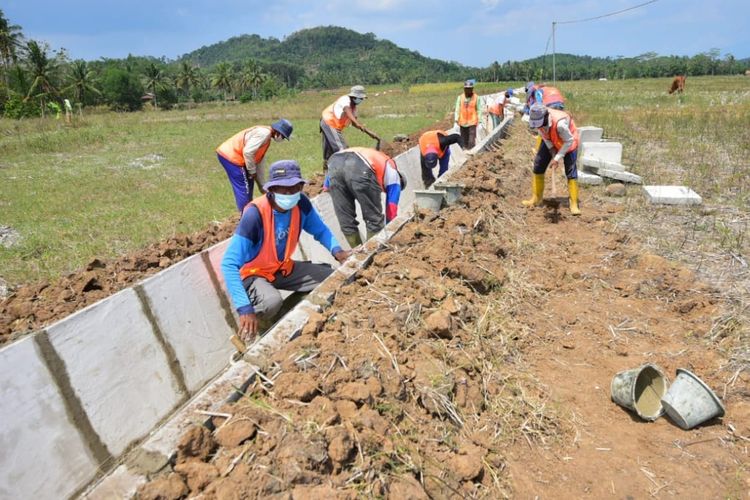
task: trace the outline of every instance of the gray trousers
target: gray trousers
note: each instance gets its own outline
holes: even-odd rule
[[[285,277],[279,272],[275,275],[275,279],[272,283],[261,277],[249,277],[242,281],[257,315],[271,317],[275,316],[282,307],[283,301],[279,290],[287,290],[297,292],[309,292],[333,272],[332,266],[325,264],[319,264],[308,262],[295,261],[292,273]]]
[[[329,162],[329,168],[330,184],[329,193],[332,199],[335,213],[342,231],[346,235],[359,234],[356,212],[355,199],[360,205],[367,231],[371,233],[376,233],[382,230],[385,225],[385,219],[381,199],[381,188],[372,169],[360,156],[352,152],[346,152],[332,156]]]
[[[349,148],[342,132],[329,126],[329,125],[322,120],[320,122],[320,130],[322,137],[323,158],[326,163],[333,154],[344,149]]]

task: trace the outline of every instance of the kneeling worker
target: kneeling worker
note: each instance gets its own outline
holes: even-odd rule
[[[224,255],[221,266],[227,289],[240,317],[239,334],[244,341],[251,342],[258,333],[258,315],[272,317],[281,309],[282,300],[279,289],[300,292],[309,292],[329,275],[333,270],[329,265],[292,261],[292,255],[297,246],[301,230],[306,231],[331,252],[340,263],[346,260],[351,253],[342,249],[309,200],[301,192],[306,181],[302,179],[299,164],[292,160],[280,160],[271,165],[268,180],[263,187],[266,193],[249,203],[245,208],[238,226]]]
[[[383,229],[385,223],[389,222],[397,216],[400,195],[406,184],[405,178],[398,170],[393,159],[384,153],[371,148],[353,147],[335,153],[329,160],[330,192],[336,216],[348,243],[353,248],[362,243],[356,216],[355,200],[359,202],[366,228],[368,240]],[[381,192],[385,192],[386,196],[385,222],[384,222],[381,198]]]
[[[438,174],[438,177],[442,176],[448,169],[450,157],[450,145],[457,143],[463,148],[463,142],[459,134],[450,134],[445,131],[433,130],[428,131],[421,135],[419,141],[421,172],[422,178],[425,188],[433,184],[436,180],[432,170],[439,162],[440,166]]]
[[[534,160],[532,186],[532,198],[521,202],[526,206],[540,206],[543,200],[544,184],[544,176],[548,167],[557,168],[560,160],[563,160],[568,184],[571,214],[580,215],[578,204],[578,193],[576,160],[579,141],[579,134],[572,117],[564,111],[552,109],[547,109],[544,105],[537,103],[530,108],[529,117],[529,127],[537,130],[543,142],[537,152]]]

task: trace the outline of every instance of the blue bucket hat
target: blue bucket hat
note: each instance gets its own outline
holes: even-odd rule
[[[271,125],[271,128],[280,134],[285,138],[283,139],[289,140],[292,133],[293,129],[291,122],[285,119],[281,119]]]
[[[272,187],[279,186],[288,187],[307,182],[301,175],[301,170],[299,164],[293,160],[280,160],[275,162],[270,166],[269,173],[269,180],[264,184],[263,189],[267,191]]]

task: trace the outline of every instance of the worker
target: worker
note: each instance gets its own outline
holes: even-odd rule
[[[545,173],[548,167],[558,168],[560,160],[563,160],[567,179],[570,201],[570,210],[572,215],[580,215],[578,200],[577,167],[576,169],[577,151],[579,143],[579,134],[573,119],[567,112],[559,110],[546,108],[543,104],[537,103],[531,107],[529,114],[529,127],[537,130],[542,139],[543,143],[539,148],[534,160],[532,184],[532,197],[522,202],[526,206],[538,206],[542,204],[543,198]]]
[[[482,116],[478,97],[474,92],[474,87],[475,81],[472,79],[464,81],[464,92],[457,97],[455,107],[454,116],[454,120],[459,127],[462,140],[466,149],[471,149],[475,146],[477,125],[481,122]]]
[[[406,185],[406,180],[399,171],[394,160],[383,152],[371,148],[351,147],[333,154],[329,161],[330,191],[335,213],[343,233],[351,248],[358,247],[362,242],[356,217],[355,200],[359,203],[366,228],[367,241],[382,230],[385,224],[397,216],[400,196]],[[381,199],[381,192],[386,194],[385,223],[384,220]]]
[[[243,209],[253,199],[254,183],[258,186],[260,193],[264,192],[262,188],[265,176],[265,156],[272,141],[289,140],[293,130],[291,122],[285,119],[281,119],[269,126],[256,126],[245,129],[237,133],[225,141],[216,149],[218,160],[225,170],[232,186],[238,210],[242,213]]]
[[[437,130],[432,130],[424,133],[420,136],[419,141],[421,173],[424,186],[426,188],[433,184],[436,180],[432,171],[439,162],[440,166],[438,174],[438,177],[442,176],[448,169],[450,157],[450,145],[454,144],[458,144],[463,148],[463,142],[459,134],[451,134],[445,131]]]
[[[298,244],[301,229],[306,231],[331,252],[338,262],[344,262],[352,252],[343,250],[310,201],[301,191],[306,181],[302,178],[298,162],[291,160],[281,160],[272,164],[269,170],[269,179],[263,186],[265,193],[252,201],[245,207],[238,226],[224,255],[221,266],[226,287],[239,316],[239,337],[246,342],[251,342],[258,333],[258,316],[271,318],[281,309],[282,299],[278,290],[288,290],[296,292],[309,292],[334,271],[329,265],[294,261],[292,256]]]
[[[323,164],[325,178],[323,189],[327,190],[329,186],[329,181],[327,173],[329,159],[334,153],[349,147],[343,135],[344,128],[350,124],[363,132],[380,143],[380,137],[371,131],[362,123],[358,119],[357,107],[367,98],[364,86],[356,85],[350,88],[349,94],[340,97],[323,111],[320,123],[320,131],[322,136]]]
[[[492,101],[488,107],[488,113],[491,119],[491,128],[494,129],[501,123],[504,118],[507,106],[510,98],[513,94],[513,89],[508,88],[505,92],[499,93],[497,97]]]
[[[552,109],[564,110],[564,98],[561,92],[558,88],[545,84],[534,84],[534,82],[530,82],[527,85],[527,96],[526,109],[530,109],[533,104],[539,102]]]

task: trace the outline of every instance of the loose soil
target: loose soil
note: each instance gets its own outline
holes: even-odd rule
[[[636,239],[611,223],[621,206],[595,200],[584,190],[581,217],[570,217],[563,195],[534,210],[519,206],[529,189],[531,137],[519,125],[499,151],[472,158],[459,175],[466,187],[460,204],[434,215],[420,214],[400,230],[353,283],[339,288],[332,307],[313,317],[300,336],[260,364],[271,385],[258,380],[239,401],[220,409],[231,417],[213,417],[214,432],[197,426],[182,437],[175,464],[139,489],[139,498],[354,498],[358,496],[397,498],[597,498],[702,497],[744,498],[750,488],[748,445],[750,438],[750,377],[746,371],[728,371],[722,344],[708,341],[713,320],[722,313],[722,294],[697,280],[690,270],[643,251]],[[687,432],[663,418],[648,424],[610,401],[609,384],[615,372],[655,362],[673,379],[674,369],[684,367],[699,375],[724,401],[728,414]]]

